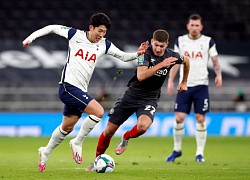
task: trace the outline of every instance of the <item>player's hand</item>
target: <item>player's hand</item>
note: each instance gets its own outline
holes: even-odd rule
[[[215,81],[215,85],[216,83],[217,88],[221,88],[222,86],[222,77],[220,76],[216,76]]]
[[[142,43],[141,44],[137,51],[138,56],[139,56],[143,54],[144,54],[148,47],[149,43],[148,41]]]
[[[29,40],[25,41],[23,41],[23,47],[25,47],[29,46],[30,43],[31,45],[31,41]]]
[[[176,62],[178,59],[174,57],[169,57],[165,59],[161,62],[161,63],[163,67],[165,67],[176,64]]]
[[[187,85],[187,83],[185,82],[183,82],[179,84],[177,88],[178,92],[183,92],[188,90]]]

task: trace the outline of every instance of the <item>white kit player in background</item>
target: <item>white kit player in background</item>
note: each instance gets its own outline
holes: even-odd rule
[[[221,88],[222,84],[222,76],[220,66],[218,60],[218,55],[215,44],[212,38],[201,34],[203,28],[202,21],[202,17],[197,14],[192,14],[189,18],[187,24],[188,34],[181,36],[179,36],[174,46],[174,50],[182,55],[187,56],[190,61],[190,69],[187,83],[188,91],[184,92],[178,92],[177,95],[174,109],[175,113],[175,122],[173,132],[174,145],[174,149],[172,153],[167,157],[166,162],[172,162],[178,157],[182,156],[182,139],[184,135],[184,120],[186,115],[190,113],[192,104],[194,104],[194,109],[196,120],[196,131],[195,136],[197,145],[195,162],[204,162],[204,150],[206,142],[207,137],[207,133],[205,121],[205,117],[206,113],[210,110],[208,87],[209,81],[208,74],[208,62],[211,56],[213,64],[215,75],[216,73],[215,81],[217,88]],[[178,64],[171,69],[169,76],[168,85],[168,93],[170,96],[173,94],[174,84],[174,79],[179,68]],[[180,81],[183,75],[182,70],[184,68],[180,64]]]
[[[95,67],[99,58],[105,54],[113,56],[125,62],[135,60],[140,55],[144,53],[148,46],[148,42],[143,42],[136,52],[132,53],[127,53],[120,50],[112,43],[104,37],[111,24],[110,20],[107,15],[100,13],[96,13],[91,16],[89,24],[89,30],[87,31],[80,30],[59,25],[49,25],[34,32],[23,41],[23,47],[27,47],[30,43],[39,37],[46,35],[50,33],[54,33],[68,39],[69,44],[67,61],[62,72],[61,80],[59,84],[59,96],[64,105],[63,117],[62,122],[54,131],[46,147],[40,147],[39,150],[40,159],[38,165],[38,167],[41,172],[45,171],[47,159],[52,152],[65,138],[73,129],[83,113],[90,115],[84,119],[77,137],[70,141],[70,146],[72,150],[73,159],[80,165],[82,162],[82,144],[85,138],[95,126],[102,118],[104,114],[104,108],[86,92]]]

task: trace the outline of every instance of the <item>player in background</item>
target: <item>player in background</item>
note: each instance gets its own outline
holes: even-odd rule
[[[115,151],[117,155],[123,154],[128,144],[129,138],[136,138],[144,134],[153,122],[161,92],[161,88],[167,76],[170,69],[176,64],[184,64],[183,73],[183,78],[177,89],[181,92],[187,90],[187,80],[189,69],[189,61],[187,57],[181,56],[177,53],[167,49],[169,37],[167,31],[159,29],[154,32],[151,41],[151,45],[144,54],[138,58],[138,65],[135,74],[128,83],[128,88],[118,100],[115,104],[114,108],[111,109],[109,113],[109,121],[105,129],[101,134],[99,138],[96,150],[96,157],[101,154],[104,154],[110,143],[112,137],[118,128],[135,112],[138,120],[136,125],[130,130],[124,133]],[[94,171],[93,163],[85,170],[90,171]]]
[[[222,83],[222,78],[221,69],[218,60],[218,55],[215,43],[212,38],[201,34],[203,28],[202,21],[202,17],[197,14],[193,14],[188,18],[187,26],[188,34],[181,36],[179,36],[174,46],[174,50],[182,55],[189,57],[190,61],[190,70],[187,83],[188,91],[181,93],[178,92],[176,99],[174,110],[175,112],[175,121],[173,133],[174,145],[174,150],[166,159],[167,162],[172,162],[178,157],[182,156],[182,139],[184,135],[184,120],[187,114],[189,114],[191,109],[192,103],[194,104],[194,109],[196,120],[196,132],[195,136],[197,145],[196,156],[196,162],[204,162],[204,151],[207,135],[205,120],[205,116],[208,111],[209,113],[210,106],[209,101],[208,82],[209,84],[208,73],[208,62],[211,56],[213,64],[215,75],[216,73],[215,82],[217,87],[221,89]],[[173,94],[174,84],[174,79],[177,72],[179,68],[178,64],[172,68],[169,74],[168,85],[168,93],[170,96]],[[183,75],[182,70],[180,72],[180,81]],[[180,66],[181,69],[184,67]]]
[[[82,162],[82,144],[85,138],[95,126],[102,118],[104,114],[104,108],[86,92],[96,64],[100,57],[106,54],[116,57],[125,62],[133,60],[144,53],[148,46],[148,42],[142,43],[137,52],[133,53],[127,53],[120,50],[112,43],[104,37],[107,31],[111,27],[111,22],[108,16],[102,13],[96,13],[91,16],[89,24],[89,30],[85,31],[58,25],[49,25],[34,32],[23,41],[23,46],[26,47],[33,41],[39,37],[46,35],[50,33],[54,33],[68,39],[69,44],[67,61],[62,72],[61,80],[59,84],[59,96],[64,105],[63,116],[62,123],[54,131],[46,147],[40,147],[39,150],[40,159],[38,165],[39,169],[41,172],[45,171],[47,159],[52,152],[65,138],[73,129],[83,113],[89,114],[84,120],[77,137],[70,141],[70,145],[75,162],[81,164]]]

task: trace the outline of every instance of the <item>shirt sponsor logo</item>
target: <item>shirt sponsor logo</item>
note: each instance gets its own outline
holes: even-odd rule
[[[190,58],[196,59],[200,58],[198,59],[203,59],[202,51],[201,53],[200,51],[198,52],[191,51],[191,52],[186,51],[185,50],[184,55]]]
[[[89,54],[89,51],[86,52],[86,53],[81,49],[79,49],[75,55],[77,57],[78,55],[81,59],[89,61],[94,61],[95,63],[96,59],[96,54]]]

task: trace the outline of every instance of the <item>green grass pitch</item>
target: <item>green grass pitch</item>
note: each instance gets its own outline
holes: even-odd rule
[[[5,137],[0,137],[0,179],[50,179],[57,180],[62,179],[69,180],[73,179],[110,180],[142,180],[175,179],[238,179],[250,179],[250,137],[211,137],[209,136],[207,140],[205,155],[206,162],[202,163],[197,163],[194,161],[195,157],[195,152],[196,146],[194,137],[185,137],[183,141],[183,155],[173,163],[165,162],[165,158],[172,151],[173,145],[172,137],[142,137],[135,139],[131,139],[125,153],[119,156],[115,155],[114,151],[115,147],[119,140],[117,137],[113,138],[109,147],[106,153],[113,157],[116,163],[116,168],[111,174],[99,174],[95,172],[85,172],[85,168],[89,163],[93,161],[95,154],[95,149],[97,142],[97,137],[91,137],[86,139],[83,145],[83,164],[79,165],[74,162],[72,158],[71,151],[68,144],[70,138],[66,138],[64,142],[54,150],[47,163],[46,171],[42,173],[39,172],[37,167],[38,159],[38,148],[47,144],[49,138],[40,138],[27,137],[23,138]]]

